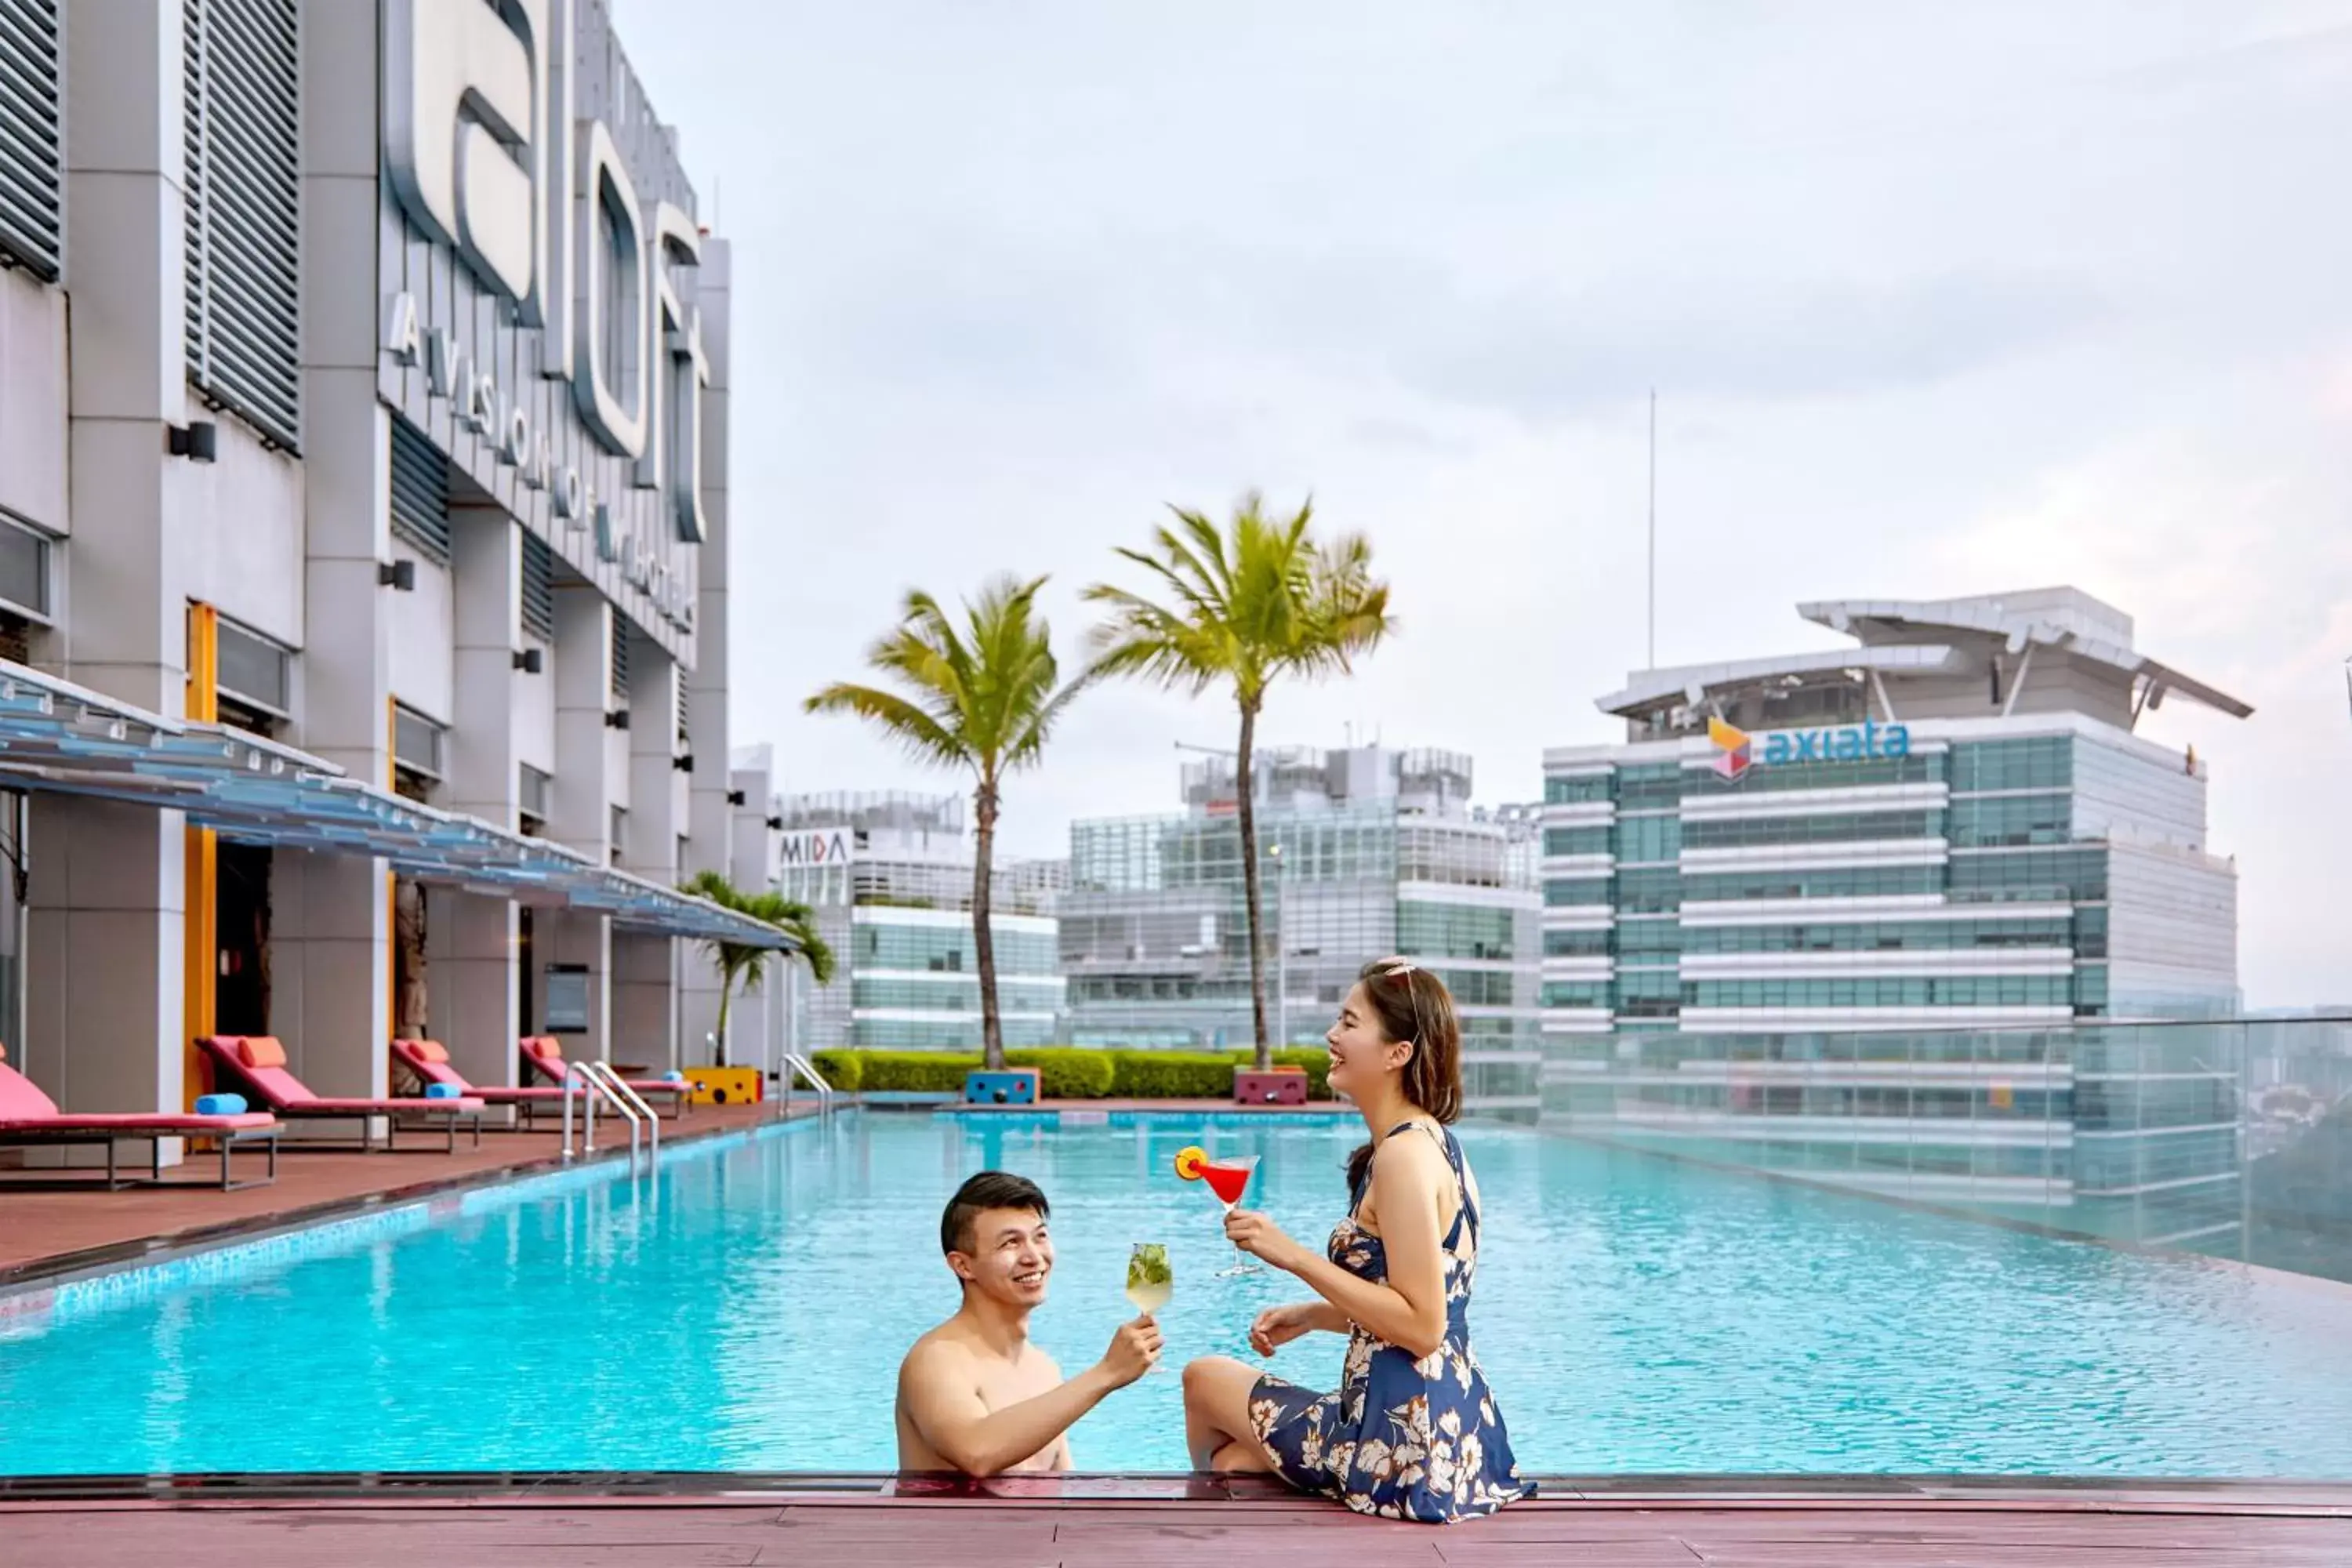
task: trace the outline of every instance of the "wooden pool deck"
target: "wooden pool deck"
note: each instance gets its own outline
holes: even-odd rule
[[[615,1496],[560,1487],[476,1495],[390,1497],[347,1487],[342,1495],[213,1497],[184,1502],[95,1498],[0,1500],[0,1533],[11,1568],[251,1568],[332,1563],[341,1568],[415,1568],[416,1563],[738,1568],[1248,1568],[1338,1558],[1352,1568],[2052,1568],[2067,1563],[2126,1568],[2339,1568],[2352,1561],[2352,1488],[2011,1486],[1870,1481],[1758,1484],[1712,1479],[1553,1481],[1546,1496],[1490,1519],[1446,1530],[1363,1520],[1329,1506],[1217,1480],[1132,1478],[1037,1483],[989,1497],[908,1498],[874,1488],[827,1492],[815,1481],[732,1493],[710,1477],[701,1491]]]

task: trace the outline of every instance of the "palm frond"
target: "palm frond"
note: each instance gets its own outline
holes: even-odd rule
[[[1091,584],[1082,596],[1109,612],[1089,633],[1095,669],[1101,677],[1139,677],[1198,694],[1211,685],[1229,680],[1244,707],[1260,707],[1267,686],[1281,673],[1313,679],[1352,670],[1353,661],[1394,632],[1387,584],[1373,578],[1370,547],[1361,534],[1348,533],[1319,542],[1314,534],[1311,500],[1287,514],[1268,512],[1259,493],[1244,494],[1223,530],[1200,512],[1173,507],[1174,524],[1157,526],[1146,549],[1120,548],[1117,553],[1154,578],[1153,589],[1140,592],[1108,583]]]
[[[932,714],[901,695],[875,688],[844,683],[826,687],[805,700],[803,709],[810,713],[849,712],[877,725],[901,743],[917,760],[949,766],[969,763],[971,759],[966,739]]]
[[[845,684],[829,687],[806,701],[808,711],[852,711],[894,735],[922,761],[970,769],[984,787],[1006,772],[1035,762],[1053,722],[1090,679],[1065,684],[1052,647],[1051,628],[1036,608],[1047,578],[994,577],[955,616],[926,591],[909,590],[902,602],[902,619],[869,650],[869,663],[903,690]]]

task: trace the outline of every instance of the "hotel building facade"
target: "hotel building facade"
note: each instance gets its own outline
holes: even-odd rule
[[[2130,618],[2075,589],[2062,588],[1934,603],[1843,601],[1801,605],[1801,616],[1854,639],[1850,648],[1638,673],[1598,706],[1627,725],[1622,744],[1557,748],[1545,753],[1542,977],[1547,1116],[1634,1141],[1921,1197],[2075,1211],[2074,1220],[2168,1240],[2231,1218],[2237,1200],[2237,1062],[2199,1024],[2237,1011],[2235,868],[2206,844],[2206,763],[2134,733],[2144,712],[2170,699],[2242,718],[2248,706],[2135,650]]]
[[[476,1082],[513,1082],[518,1034],[560,1029],[570,1051],[667,1068],[715,1011],[717,986],[686,936],[773,937],[672,889],[696,868],[726,868],[729,248],[702,226],[671,128],[656,115],[598,0],[0,0],[0,835],[19,874],[0,901],[0,1031],[18,1065],[71,1110],[178,1110],[202,1089],[189,1041],[208,1032],[278,1035],[299,1075],[322,1095],[383,1093],[389,1035],[431,1035]]]
[[[1533,876],[1536,815],[1519,806],[1496,811],[1471,808],[1472,760],[1457,753],[1367,747],[1333,751],[1297,748],[1260,752],[1254,765],[1270,1032],[1283,1044],[1318,1044],[1363,963],[1389,952],[1415,956],[1452,987],[1463,1016],[1465,1088],[1475,1109],[1530,1115],[1538,1106],[1540,904]],[[1242,1047],[1254,1041],[1248,939],[1234,762],[1220,755],[1182,768],[1183,813],[1073,823],[1068,884],[1058,903],[1073,1043],[1141,1047]]]

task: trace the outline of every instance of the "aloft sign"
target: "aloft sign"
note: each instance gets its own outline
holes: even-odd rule
[[[710,382],[698,311],[682,306],[671,268],[699,264],[700,235],[691,217],[671,203],[642,203],[606,124],[572,117],[570,0],[386,0],[382,6],[383,163],[387,179],[406,218],[425,237],[449,247],[520,325],[540,330],[540,374],[569,384],[578,419],[598,447],[634,463],[633,484],[664,492],[678,540],[698,545],[708,536],[700,499],[702,391]],[[415,297],[403,293],[389,302],[383,345],[408,364],[425,363],[434,390],[534,489],[551,489],[554,515],[583,527],[597,499],[576,468],[555,468],[548,431],[532,431],[528,412],[447,328],[421,329]],[[600,530],[599,556],[619,562],[619,542]]]

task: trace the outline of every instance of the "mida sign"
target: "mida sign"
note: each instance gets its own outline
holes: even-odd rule
[[[788,831],[780,836],[779,864],[784,868],[817,868],[846,863],[852,858],[852,839],[848,828]]]

